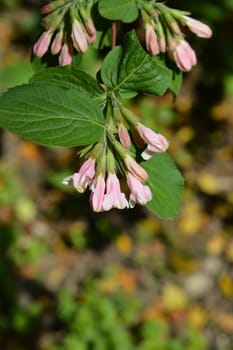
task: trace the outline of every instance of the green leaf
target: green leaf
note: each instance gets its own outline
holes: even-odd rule
[[[109,52],[109,53],[104,60],[101,70],[101,77],[103,81],[108,88],[114,88],[118,83],[119,67],[119,63],[121,59],[122,55],[122,51],[123,51],[121,46],[117,46],[116,48]]]
[[[104,95],[104,92],[99,85],[96,80],[86,73],[73,67],[55,67],[51,68],[48,68],[37,74],[32,77],[31,82],[38,82],[47,84],[48,83],[63,87],[80,90],[81,89],[85,90],[92,98],[96,98]]]
[[[103,17],[113,21],[118,20],[123,21],[121,22],[129,23],[135,21],[138,16],[138,8],[135,0],[99,0],[99,6],[98,8],[100,13]]]
[[[0,68],[0,91],[5,90],[11,87],[25,83],[27,83],[30,78],[33,74],[33,71],[30,62],[29,62],[20,61],[15,63],[11,64],[4,65],[4,66]]]
[[[155,153],[152,158],[142,163],[142,165],[148,173],[149,176],[148,183],[152,191],[153,196],[151,201],[146,205],[150,210],[160,218],[165,219],[171,218],[177,216],[179,213],[180,202],[183,189],[183,179],[180,173],[173,162],[170,158],[167,153]]]
[[[172,92],[176,97],[179,93],[181,88],[183,75],[182,71],[178,70],[174,71],[173,72],[173,76],[170,87],[169,87]]]
[[[141,46],[134,31],[131,31],[126,37],[124,41],[122,50],[117,47],[108,54],[104,61],[101,71],[101,76],[106,87],[116,92],[122,97],[124,97],[130,93],[135,94],[140,92],[146,94],[163,95],[170,86],[172,79],[172,71],[167,68],[159,58],[149,56]]]
[[[75,146],[86,145],[99,140],[104,132],[104,117],[101,111],[95,102],[82,90],[65,88],[51,84],[38,82],[13,88],[0,96],[0,127],[4,128],[16,134],[34,142],[50,146]]]

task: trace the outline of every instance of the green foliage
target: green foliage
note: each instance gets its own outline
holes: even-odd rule
[[[107,55],[102,65],[101,74],[103,81],[108,88],[123,97],[133,96],[140,92],[146,94],[163,95],[172,83],[172,73],[159,58],[149,56],[141,46],[134,32],[130,32],[126,37],[123,43],[122,47],[117,47]]]
[[[99,11],[101,15],[107,19],[112,20],[119,20],[126,23],[133,22],[138,16],[138,10],[137,5],[135,0],[115,0],[111,1],[107,0],[100,0],[99,3]]]
[[[0,98],[0,114],[1,122],[0,126],[25,138],[41,144],[53,146],[76,146],[85,145],[99,140],[104,132],[104,118],[96,103],[82,90],[74,89],[67,89],[66,87],[56,86],[52,84],[37,82],[10,89]]]
[[[32,67],[30,63],[31,62],[26,62],[22,61],[14,64],[9,64],[3,68],[0,68],[0,90],[5,90],[11,87],[24,83],[26,83],[32,75],[33,73]]]
[[[58,299],[58,314],[60,319],[66,327],[67,331],[63,341],[54,349],[88,349],[99,350],[111,348],[113,350],[182,350],[186,349],[193,350],[206,350],[202,335],[196,332],[190,332],[188,336],[185,340],[178,337],[169,335],[169,327],[167,321],[147,321],[140,325],[139,332],[130,332],[130,329],[137,328],[139,324],[140,307],[135,296],[128,296],[121,294],[104,297],[98,292],[98,287],[93,280],[85,292],[85,299],[77,302],[66,290],[61,290]],[[133,318],[127,320],[122,316],[131,313]],[[131,305],[135,305],[132,310]],[[196,333],[196,343],[194,340]]]
[[[70,150],[51,150],[34,147],[43,159],[39,160],[31,156],[30,163],[19,155],[21,142],[14,144],[15,138],[4,133],[1,137],[0,207],[0,341],[2,349],[17,350],[35,349],[42,350],[107,350],[111,349],[144,350],[208,350],[214,344],[217,350],[232,350],[232,315],[230,311],[231,297],[232,231],[232,196],[227,186],[231,178],[227,172],[230,168],[232,154],[228,146],[232,128],[231,110],[233,53],[231,42],[232,0],[216,1],[205,0],[201,2],[189,0],[186,6],[193,16],[208,22],[214,31],[211,41],[196,39],[193,46],[198,53],[199,65],[192,74],[185,77],[187,89],[177,101],[175,112],[166,96],[164,99],[143,98],[146,102],[140,105],[142,99],[135,99],[131,105],[133,110],[142,116],[142,122],[154,129],[160,129],[162,125],[169,129],[166,135],[175,135],[170,151],[187,179],[183,207],[179,219],[165,223],[149,215],[141,208],[119,214],[116,210],[96,216],[86,209],[87,200],[80,196],[75,198],[68,187],[60,192],[62,179],[70,174],[74,162],[70,158]],[[25,83],[31,73],[28,62],[23,65],[20,56],[25,61],[25,52],[30,52],[31,32],[30,37],[20,34],[17,28],[17,21],[25,21],[26,0],[2,0],[1,5],[1,15],[10,23],[14,21],[13,41],[9,34],[9,25],[1,26],[3,39],[1,46],[0,88],[4,90],[18,83]],[[160,292],[166,282],[178,281],[192,289],[190,283],[194,270],[213,281],[215,287],[208,290],[200,297],[191,297],[186,308],[181,311],[170,312],[164,308]],[[118,265],[134,268],[139,282],[133,294],[125,295],[117,289],[116,293],[99,293],[97,283],[90,283],[88,289],[85,282],[94,276],[101,284],[103,269],[107,265],[110,269]],[[43,73],[47,83],[54,80],[61,89],[82,89],[79,79],[81,72],[70,79],[69,69],[52,68]],[[31,184],[34,197],[33,205],[38,210],[37,217],[28,199],[30,189],[23,185],[26,169],[33,172],[35,164],[46,175],[40,179],[40,184]],[[78,229],[69,227],[81,218],[89,228],[89,241],[84,250]],[[98,102],[103,99],[97,83],[93,85],[88,75],[84,89]],[[155,177],[164,175],[164,183],[172,181],[161,168],[157,158]],[[210,175],[200,189],[199,181],[200,169]],[[228,278],[219,288],[219,269],[227,274]],[[213,195],[208,195],[208,189],[213,182],[220,187]],[[148,306],[150,320],[144,318],[144,310],[139,308],[140,303]],[[124,243],[124,252],[117,251],[114,240],[120,241]],[[97,68],[93,57],[84,68],[90,69]],[[178,79],[175,72],[174,79],[170,89],[178,89]],[[57,211],[56,218],[59,224],[47,214],[50,210]],[[117,275],[110,277],[113,287],[120,281]],[[45,170],[54,172],[54,177],[48,179]],[[38,5],[39,1],[30,1],[30,9]],[[204,287],[194,282],[194,292]],[[16,5],[20,3],[25,5],[23,14]],[[5,12],[4,4],[11,5],[11,12]],[[184,0],[169,3],[184,6]],[[35,84],[39,83],[40,75],[33,77]],[[23,143],[24,147],[30,153],[30,144]],[[95,338],[94,344],[87,339]],[[63,284],[67,286],[67,290],[62,289]]]
[[[105,96],[104,92],[99,85],[95,79],[85,72],[77,69],[72,66],[70,67],[56,67],[48,68],[37,74],[32,77],[31,82],[34,83],[45,83],[53,84],[56,86],[60,86],[64,88],[71,89],[76,89],[79,91],[81,88],[85,92],[89,94],[93,99],[98,98]]]
[[[167,219],[178,215],[179,207],[181,196],[183,189],[183,179],[181,175],[176,167],[173,162],[166,153],[156,153],[152,158],[147,161],[143,163],[143,167],[147,170],[149,176],[148,183],[153,193],[153,197],[151,201],[147,203],[147,207],[155,213],[158,217]]]

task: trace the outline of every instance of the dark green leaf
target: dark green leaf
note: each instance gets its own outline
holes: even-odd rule
[[[101,68],[101,77],[104,83],[108,88],[112,88],[113,89],[117,86],[118,82],[118,78],[119,72],[118,73],[119,67],[119,63],[121,59],[122,55],[122,48],[123,47],[119,46],[109,52],[104,61]]]
[[[179,93],[181,88],[183,75],[182,71],[178,70],[173,72],[173,77],[171,83],[170,89],[176,97]]]
[[[0,127],[4,128],[16,134],[34,142],[51,146],[76,146],[85,145],[99,140],[104,132],[104,117],[97,105],[83,90],[65,88],[47,83],[48,84],[38,82],[13,88],[8,91],[0,97]]]
[[[102,16],[110,20],[119,20],[123,22],[128,23],[135,21],[138,16],[138,10],[137,5],[135,0],[110,0],[112,1],[106,0],[99,0],[99,11]]]
[[[167,68],[159,58],[148,55],[141,46],[135,33],[131,32],[127,36],[123,43],[122,52],[119,47],[118,47],[108,54],[103,64],[101,71],[101,75],[106,86],[110,89],[114,89],[120,96],[124,97],[125,94],[142,92],[140,93],[159,95],[163,95],[170,86],[172,78],[172,71]]]
[[[149,177],[148,182],[153,194],[152,200],[148,202],[147,207],[155,214],[162,219],[166,219],[174,217],[178,215],[179,211],[181,196],[183,189],[183,179],[180,173],[173,162],[170,158],[166,153],[155,153],[151,159],[147,161],[142,163],[142,165],[148,173]]]
[[[54,84],[54,86],[59,86],[74,89],[78,89],[78,90],[82,89],[86,91],[90,96],[94,98],[99,97],[104,94],[104,92],[99,85],[95,79],[88,74],[83,71],[76,69],[72,67],[56,67],[54,68],[48,68],[37,74],[32,77],[31,82],[38,82],[47,84],[48,83]]]

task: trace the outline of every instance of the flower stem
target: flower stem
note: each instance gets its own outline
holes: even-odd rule
[[[111,49],[114,49],[116,45],[116,22],[114,21],[112,22],[111,33]]]

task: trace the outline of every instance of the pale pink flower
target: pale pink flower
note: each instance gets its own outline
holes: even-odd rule
[[[212,33],[212,31],[210,27],[202,22],[193,18],[186,16],[184,16],[184,22],[188,27],[190,30],[191,31],[199,37],[203,38],[207,38],[211,37]]]
[[[33,47],[33,53],[37,56],[41,58],[48,50],[51,40],[53,33],[49,31],[46,31],[42,33],[42,34],[39,38],[35,43]]]
[[[72,30],[71,35],[74,47],[76,48],[76,50],[82,53],[84,53],[88,48],[88,44],[86,36],[81,24],[78,20],[74,20],[74,22],[72,26]]]
[[[125,159],[125,163],[129,172],[140,181],[144,182],[145,181],[147,180],[148,176],[147,172],[129,155],[127,155]]]
[[[63,32],[61,29],[56,35],[51,45],[51,52],[53,55],[57,55],[61,50],[62,48],[63,36]]]
[[[90,196],[90,203],[92,207],[92,208],[95,212],[99,212],[104,210],[103,208],[103,204],[105,189],[105,180],[103,176],[102,175],[98,175],[93,181],[91,185],[91,190],[92,192]]]
[[[103,210],[107,211],[111,209],[112,208],[124,209],[129,207],[129,205],[124,193],[121,192],[119,179],[117,177],[115,173],[109,173],[108,176],[106,183],[106,193],[104,196],[103,206]]]
[[[149,186],[144,185],[135,177],[132,174],[128,173],[127,173],[126,177],[127,179],[127,183],[130,190],[129,204],[132,209],[135,205],[136,204],[144,205],[149,201],[152,199],[152,194],[150,189]]]
[[[68,65],[72,63],[72,56],[71,54],[68,46],[67,43],[64,43],[62,48],[58,59],[59,63],[60,66],[64,66]]]
[[[189,71],[197,62],[195,51],[194,51],[186,40],[182,39],[176,46],[175,48],[171,53],[174,60],[179,69],[183,71]]]
[[[157,34],[156,34],[154,29],[153,26],[149,25],[147,25],[146,28],[145,38],[146,42],[146,47],[147,51],[151,53],[153,55],[158,55],[160,51],[158,39]]]
[[[131,145],[131,141],[129,133],[125,126],[121,123],[120,123],[118,127],[118,134],[121,144],[128,149],[129,149]]]
[[[91,183],[95,175],[95,159],[93,158],[89,158],[88,160],[84,162],[79,171],[70,176],[65,178],[62,183],[66,185],[71,184],[75,187],[78,192],[83,193],[86,189]]]
[[[141,138],[148,144],[147,148],[143,151],[142,156],[143,159],[146,160],[150,159],[152,155],[156,152],[157,152],[161,153],[166,151],[169,146],[169,144],[166,138],[162,135],[158,133],[156,133],[151,129],[147,127],[140,123],[138,123],[136,127]]]

